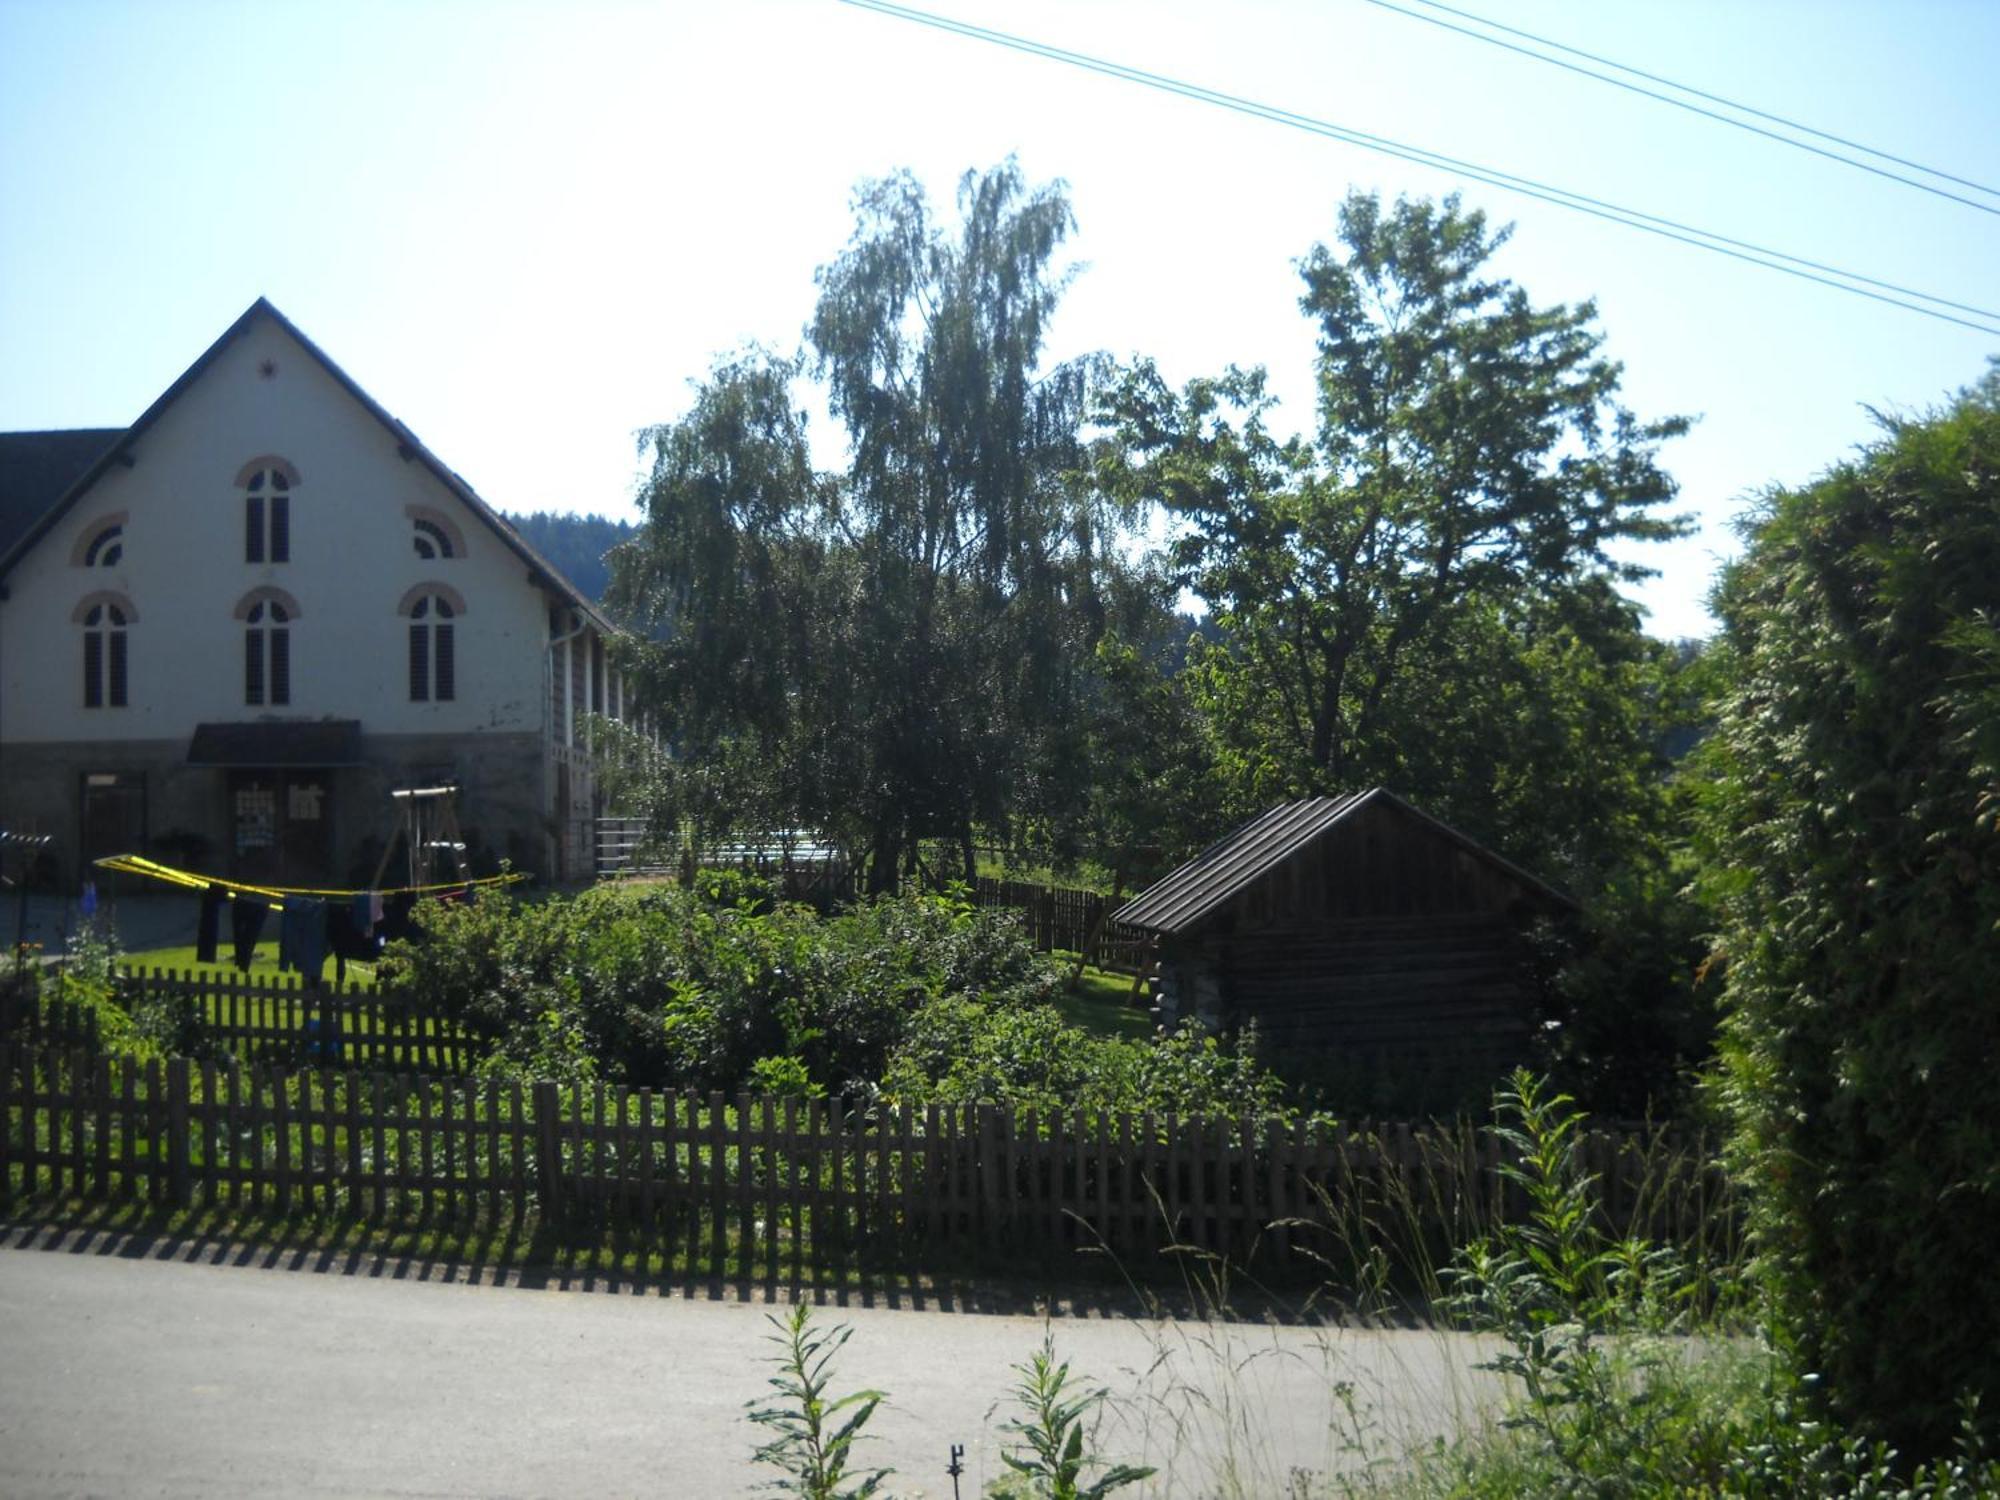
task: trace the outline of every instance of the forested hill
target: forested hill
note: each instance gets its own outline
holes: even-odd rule
[[[603,557],[610,548],[630,538],[635,528],[631,523],[614,521],[602,516],[537,512],[525,515],[508,515],[504,517],[534,548],[593,601],[602,601],[608,582],[608,569]]]

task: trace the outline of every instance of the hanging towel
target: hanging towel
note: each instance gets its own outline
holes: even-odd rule
[[[261,900],[240,896],[232,902],[231,913],[234,960],[238,969],[247,972],[268,912],[268,905]]]
[[[221,884],[211,883],[206,887],[201,900],[197,931],[196,958],[199,963],[212,964],[216,962],[218,945],[220,912],[229,892]]]
[[[279,961],[281,967],[297,969],[307,985],[318,985],[322,979],[326,950],[325,903],[313,898],[287,896],[281,916]]]

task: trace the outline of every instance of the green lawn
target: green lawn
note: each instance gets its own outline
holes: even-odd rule
[[[1055,1004],[1067,1023],[1097,1035],[1142,1040],[1152,1035],[1153,1023],[1146,1008],[1127,1004],[1133,986],[1130,976],[1107,972],[1086,965],[1077,989],[1058,992]]]
[[[197,962],[193,945],[165,947],[121,955],[121,963],[134,968],[156,968],[233,978],[240,977],[228,946],[225,942],[218,949],[219,961],[210,965]],[[289,972],[278,968],[278,942],[274,939],[257,944],[247,976],[251,979],[277,978]],[[351,961],[347,965],[348,982],[372,983],[375,977],[373,964]],[[333,961],[329,955],[324,976],[330,984],[334,972]]]

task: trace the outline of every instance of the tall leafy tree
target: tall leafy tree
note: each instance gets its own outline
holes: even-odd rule
[[[1747,1175],[1785,1342],[1827,1413],[1920,1459],[1950,1449],[1963,1396],[1981,1397],[1987,1427],[2000,1394],[2000,1289],[1991,1268],[2000,1222],[2000,1119],[1992,1073],[2000,1051],[2000,458],[2000,384],[1990,380],[1949,412],[1898,422],[1864,455],[1804,489],[1773,494],[1746,522],[1746,555],[1726,572],[1715,598],[1728,688],[1707,754],[1706,879],[1724,919],[1726,1089],[1736,1119],[1735,1164]]]
[[[1488,265],[1507,235],[1449,198],[1441,206],[1352,194],[1339,212],[1340,248],[1317,247],[1302,261],[1303,310],[1318,323],[1318,426],[1311,441],[1275,437],[1263,371],[1234,369],[1175,392],[1145,363],[1130,371],[1108,405],[1124,447],[1107,478],[1121,493],[1161,504],[1181,525],[1172,553],[1182,580],[1215,609],[1222,639],[1193,664],[1229,776],[1246,808],[1280,796],[1390,783],[1491,836],[1507,834],[1504,803],[1541,803],[1536,844],[1563,864],[1600,857],[1587,846],[1628,812],[1619,779],[1646,750],[1646,732],[1621,705],[1644,648],[1634,614],[1608,585],[1642,571],[1612,558],[1612,543],[1676,535],[1678,523],[1657,513],[1676,490],[1655,459],[1659,444],[1686,429],[1679,418],[1644,423],[1618,404],[1620,366],[1604,357],[1592,305],[1538,307]],[[1547,797],[1550,776],[1588,783],[1585,803]],[[1594,772],[1623,760],[1609,782]]]
[[[761,746],[769,776],[745,815],[782,812],[850,837],[867,850],[873,888],[892,886],[920,838],[954,839],[970,872],[973,827],[1007,818],[1038,755],[1059,743],[1101,622],[1100,584],[1115,562],[1111,515],[1085,483],[1081,434],[1092,364],[1044,364],[1046,332],[1068,278],[1056,262],[1073,220],[1061,186],[1030,187],[1012,162],[960,182],[956,231],[940,227],[920,186],[905,173],[865,185],[856,196],[856,232],[844,252],[819,272],[820,298],[798,360],[749,359],[720,366],[688,417],[651,434],[655,466],[644,493],[646,531],[619,557],[613,599],[662,627],[643,682],[690,758]],[[844,469],[816,473],[791,385],[816,378],[847,440]]]

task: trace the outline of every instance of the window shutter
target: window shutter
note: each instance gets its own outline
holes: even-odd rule
[[[288,705],[290,701],[289,684],[289,633],[288,629],[274,628],[269,632],[270,657],[269,676],[269,700],[272,705]]]
[[[246,561],[250,563],[262,563],[264,559],[264,502],[262,496],[252,495],[246,498]]]
[[[437,701],[452,701],[455,697],[454,628],[448,624],[439,624],[434,627],[436,656],[435,663],[435,697]]]
[[[263,631],[259,629],[246,630],[245,641],[245,703],[251,706],[261,706],[264,701],[264,682]]]
[[[83,661],[84,683],[84,705],[88,708],[102,707],[102,634],[96,630],[89,630],[84,633],[84,656]]]
[[[127,637],[125,631],[108,631],[109,660],[108,683],[108,697],[110,706],[123,707],[127,705]]]
[[[277,563],[289,561],[289,503],[287,494],[274,494],[270,500],[270,562]]]
[[[428,626],[421,624],[412,624],[409,628],[409,694],[411,702],[424,702],[429,700],[428,662]]]

